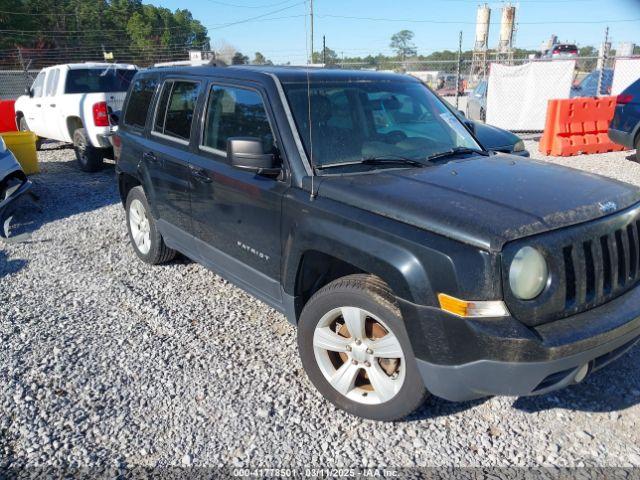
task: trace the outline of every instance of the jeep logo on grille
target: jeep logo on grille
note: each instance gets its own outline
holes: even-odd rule
[[[607,201],[609,202],[601,202],[598,204],[600,209],[603,213],[608,213],[616,211],[618,207],[616,203],[612,201]]]

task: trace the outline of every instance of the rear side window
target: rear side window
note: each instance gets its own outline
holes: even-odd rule
[[[157,107],[154,125],[154,131],[162,134],[182,140],[189,141],[191,128],[198,95],[199,84],[194,82],[182,81],[167,81],[164,85],[161,97]]]
[[[131,90],[124,118],[124,123],[130,126],[143,129],[145,127],[148,110],[157,85],[157,80],[149,78],[143,78],[135,81]]]
[[[68,70],[65,87],[65,93],[69,94],[86,93],[117,92],[123,92],[127,91],[133,78],[137,70],[128,69],[106,68],[82,68]]]
[[[57,90],[59,74],[59,69],[54,69],[49,71],[46,82],[46,86],[45,95],[48,96],[54,96]]]
[[[228,137],[252,137],[261,139],[265,153],[274,149],[274,139],[262,98],[260,94],[254,90],[232,87],[213,86],[209,96],[206,114],[206,119],[203,136],[203,146],[218,151],[226,152]]]

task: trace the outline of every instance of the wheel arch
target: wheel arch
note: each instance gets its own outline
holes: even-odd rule
[[[66,118],[66,125],[69,136],[73,141],[73,136],[75,131],[80,128],[85,128],[82,119],[78,116],[73,115]]]
[[[307,231],[300,235],[300,224],[296,230],[299,233],[292,233],[286,243],[283,276],[283,287],[286,293],[294,297],[296,321],[306,303],[313,293],[337,278],[356,273],[364,273],[377,276],[388,285],[394,295],[415,303],[428,304],[433,302],[433,295],[427,274],[420,261],[409,251],[387,240],[353,229],[339,233],[347,227],[336,225],[329,229],[320,222],[315,222],[315,228],[313,233]],[[332,232],[339,234],[329,239],[324,232]]]
[[[20,128],[20,120],[24,117],[24,113],[20,110],[17,110],[15,113],[15,120],[16,128],[19,132]]]
[[[124,172],[118,173],[118,186],[120,198],[122,203],[123,207],[126,205],[127,197],[130,191],[135,187],[141,185],[141,183],[136,177]]]

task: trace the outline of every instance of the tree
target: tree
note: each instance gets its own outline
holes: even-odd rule
[[[396,51],[398,57],[399,57],[404,61],[408,57],[414,56],[417,54],[417,50],[415,46],[412,41],[414,37],[414,32],[407,30],[402,30],[391,37],[390,49],[391,48]]]
[[[246,64],[249,62],[249,58],[238,51],[239,52],[236,52],[232,58],[231,63],[234,65],[241,65]]]
[[[338,57],[337,53],[333,50],[325,46],[324,51],[324,57],[322,51],[318,52],[314,52],[312,58],[313,63],[323,63],[327,65],[334,65],[338,63]]]
[[[258,65],[263,65],[270,64],[272,63],[268,60],[266,58],[263,54],[259,52],[255,52],[254,56],[254,60],[252,62],[253,64]]]

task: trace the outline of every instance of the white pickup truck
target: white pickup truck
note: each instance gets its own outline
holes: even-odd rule
[[[81,63],[60,65],[44,68],[37,76],[27,95],[22,96],[15,102],[16,124],[19,130],[32,131],[39,137],[38,148],[42,139],[50,139],[65,142],[72,142],[80,168],[85,171],[92,172],[101,168],[103,159],[110,156],[112,149],[109,139],[113,132],[109,117],[110,112],[120,110],[130,83],[137,70],[136,65],[100,63]]]

